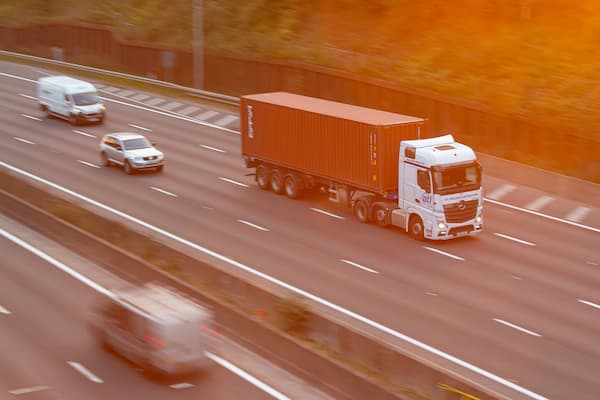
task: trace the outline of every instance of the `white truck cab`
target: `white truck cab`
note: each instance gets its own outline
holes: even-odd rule
[[[69,121],[72,125],[76,125],[81,122],[94,122],[103,123],[106,117],[106,110],[104,105],[99,98],[95,87],[91,83],[64,76],[50,76],[38,78],[37,92],[37,96],[40,107],[49,116],[55,116]]]
[[[399,163],[398,209],[392,210],[392,224],[401,226],[418,239],[446,240],[455,237],[479,233],[483,227],[482,213],[483,205],[481,179],[481,167],[473,150],[468,146],[455,142],[451,134],[429,139],[401,141]]]

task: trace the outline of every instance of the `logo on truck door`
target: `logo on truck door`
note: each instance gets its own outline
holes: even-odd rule
[[[248,125],[248,136],[251,140],[252,139],[254,135],[253,128],[253,119],[252,121],[253,115],[253,109],[252,105],[247,105]]]

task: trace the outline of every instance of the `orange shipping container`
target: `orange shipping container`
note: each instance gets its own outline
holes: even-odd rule
[[[348,185],[356,189],[383,194],[398,192],[398,162],[400,141],[427,137],[427,120],[419,118],[283,92],[269,93],[243,96],[240,101],[242,156],[248,160],[258,160],[298,171],[330,181]]]

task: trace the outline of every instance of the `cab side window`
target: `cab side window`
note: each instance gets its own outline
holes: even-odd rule
[[[427,193],[430,193],[431,191],[429,175],[428,171],[424,170],[417,170],[417,185]]]

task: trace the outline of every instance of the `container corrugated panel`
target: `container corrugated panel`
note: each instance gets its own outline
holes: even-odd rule
[[[242,155],[293,169],[365,190],[381,193],[397,191],[398,165],[398,153],[401,140],[427,138],[426,120],[398,114],[282,92],[242,96],[240,106],[242,134]]]

